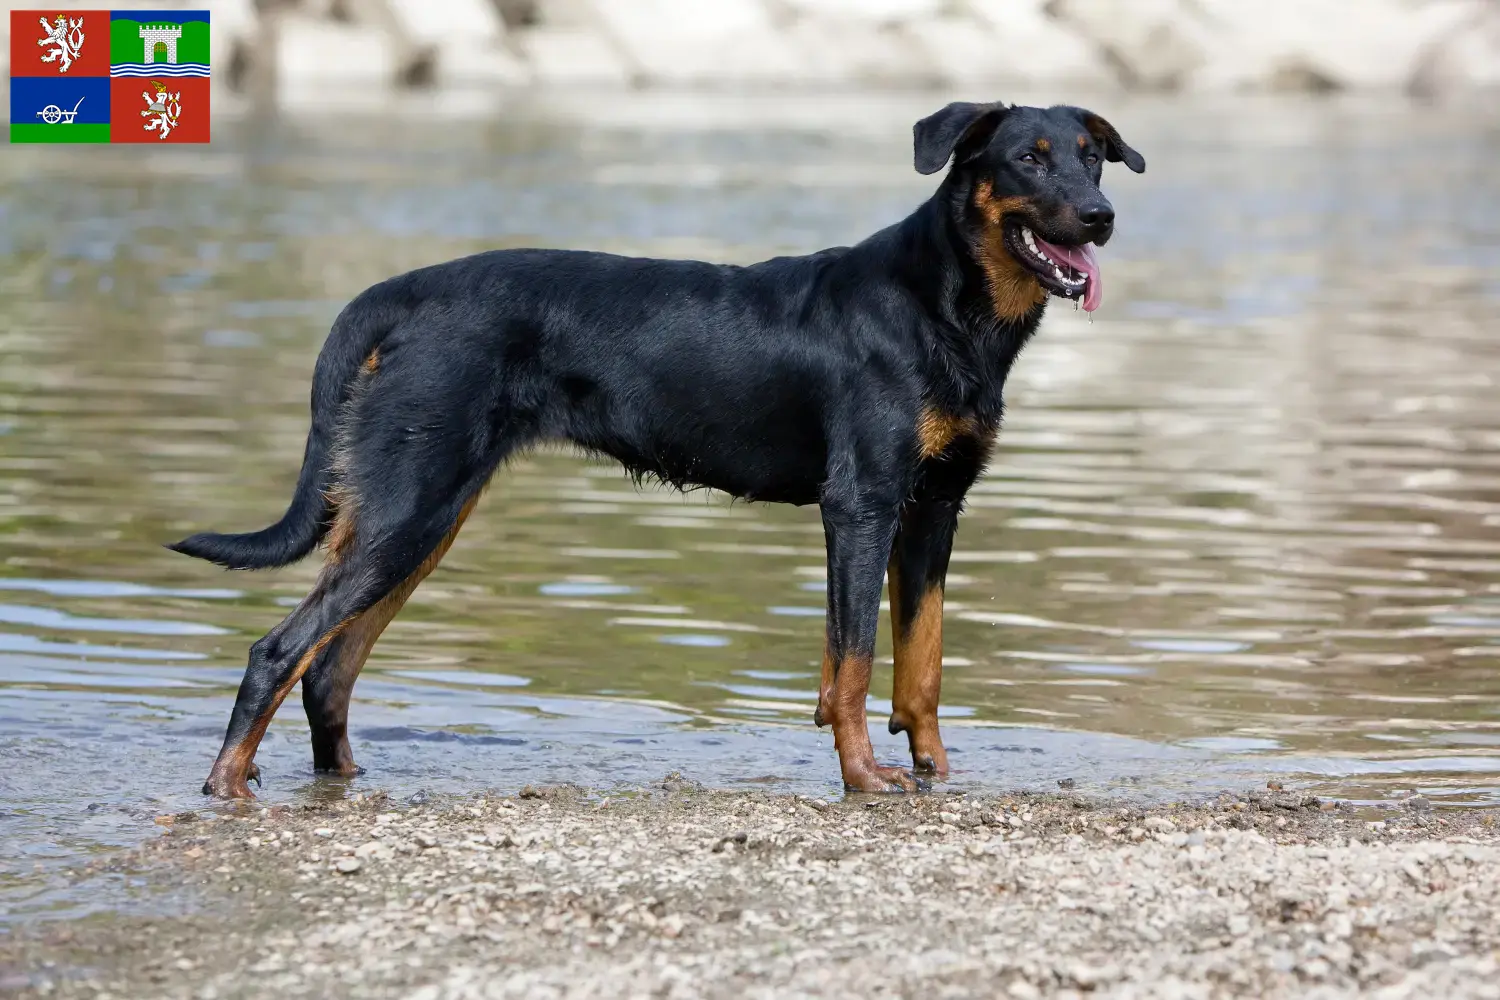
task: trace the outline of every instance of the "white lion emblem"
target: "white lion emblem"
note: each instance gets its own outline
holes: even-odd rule
[[[142,95],[148,106],[147,110],[141,112],[142,117],[156,116],[155,120],[147,122],[143,127],[147,131],[159,130],[159,139],[165,139],[170,131],[178,125],[182,110],[180,101],[181,93],[169,93],[161,82],[153,81],[153,86],[156,91],[155,97],[144,91]]]
[[[85,37],[82,18],[70,21],[65,15],[59,14],[52,25],[44,18],[39,19],[39,23],[47,34],[36,43],[41,47],[55,46],[55,50],[41,58],[42,62],[49,63],[61,60],[59,72],[67,72],[73,62],[79,55]]]

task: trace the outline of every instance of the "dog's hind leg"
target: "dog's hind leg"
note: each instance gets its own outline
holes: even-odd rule
[[[376,604],[357,618],[323,649],[302,679],[302,695],[311,733],[314,769],[349,777],[363,771],[354,762],[347,734],[347,717],[354,684],[373,647],[382,633],[420,583],[436,566],[446,553],[477,501],[476,495],[460,511],[456,521],[422,564]]]
[[[401,503],[411,514],[393,523],[368,506],[360,508],[351,540],[332,551],[311,593],[278,626],[251,647],[247,670],[240,686],[225,739],[203,791],[222,798],[249,797],[248,778],[258,775],[252,759],[276,709],[324,649],[355,627],[362,617],[388,600],[399,607],[416,583],[440,558],[440,550],[472,503],[482,483],[481,478],[445,501],[429,505]],[[382,608],[374,620],[390,618]],[[359,646],[367,639],[356,635]]]
[[[314,770],[350,777],[364,772],[354,761],[347,734],[347,718],[354,683],[386,621],[375,621],[373,607],[324,648],[302,678],[302,699],[310,730]]]
[[[318,662],[303,699],[313,721],[315,762],[344,770],[353,766],[345,730],[349,695],[358,670],[382,630],[444,553],[491,474],[504,458],[539,435],[536,410],[516,407],[516,375],[500,372],[486,344],[455,320],[443,327],[440,316],[420,328],[396,326],[366,360],[342,407],[332,461],[328,502],[337,513],[326,535],[329,555],[311,592],[291,614],[253,646],[223,744],[203,791],[222,797],[247,797],[255,752],[273,714],[295,684]]]
[[[892,711],[887,728],[893,734],[907,732],[915,770],[945,776],[948,771],[947,755],[939,731],[937,713],[941,681],[944,586],[959,512],[958,502],[915,500],[905,506],[887,569],[895,663]]]

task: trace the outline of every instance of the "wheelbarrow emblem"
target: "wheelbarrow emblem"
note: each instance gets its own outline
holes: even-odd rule
[[[58,105],[50,104],[35,114],[48,124],[56,124],[60,122],[67,124],[73,123],[78,112],[78,108],[85,98],[81,97],[72,111],[64,111]]]

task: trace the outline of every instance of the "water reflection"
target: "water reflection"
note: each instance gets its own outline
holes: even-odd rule
[[[1115,116],[1153,163],[1148,175],[1106,181],[1123,223],[1104,256],[1111,296],[1095,321],[1057,308],[1015,372],[1007,428],[962,526],[950,584],[944,715],[960,787],[1046,788],[1065,777],[1091,793],[1163,797],[1296,775],[1325,792],[1371,800],[1414,785],[1446,801],[1500,803],[1500,352],[1492,332],[1500,257],[1499,131],[1475,129],[1476,112],[1247,103],[1230,107],[1136,104]],[[0,860],[0,906],[48,906],[46,868],[142,835],[144,816],[189,807],[218,742],[248,646],[306,591],[314,566],[230,577],[161,550],[160,542],[203,528],[242,529],[269,523],[289,497],[305,430],[308,373],[330,320],[348,296],[390,273],[494,245],[569,245],[742,260],[852,241],[903,214],[930,186],[909,170],[904,136],[931,98],[834,107],[823,130],[744,127],[706,115],[695,125],[625,124],[556,107],[514,120],[465,125],[389,119],[277,125],[254,137],[227,121],[210,149],[176,158],[145,149],[19,149],[0,162],[0,560],[0,835],[20,860]],[[638,489],[614,467],[546,450],[517,460],[498,479],[451,554],[387,633],[359,685],[352,720],[356,756],[371,772],[351,786],[410,792],[570,780],[600,785],[649,781],[674,768],[700,780],[835,792],[831,740],[810,725],[821,642],[822,536],[816,513]],[[303,722],[289,704],[260,754],[270,800],[314,793]],[[871,702],[880,753],[897,759],[904,743],[883,733],[890,654],[882,647]]]

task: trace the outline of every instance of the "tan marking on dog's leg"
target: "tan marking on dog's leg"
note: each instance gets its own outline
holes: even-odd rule
[[[866,709],[866,702],[872,669],[871,659],[866,656],[846,656],[838,663],[831,698],[824,705],[825,718],[831,723],[845,788],[868,792],[915,791],[919,785],[905,769],[877,766],[869,736]]]
[[[888,572],[895,668],[889,732],[907,732],[915,769],[946,776],[949,765],[938,727],[937,712],[940,696],[942,661],[942,625],[944,593],[942,586],[931,586],[921,597],[914,614],[906,625],[907,610],[903,605],[899,573],[893,557]]]
[[[353,621],[342,633],[337,661],[328,668],[333,672],[328,693],[321,707],[335,733],[335,771],[347,776],[358,772],[347,739],[347,715],[354,685],[375,644],[421,582],[433,571],[452,545],[464,523],[478,502],[478,495],[463,507],[454,524],[422,565],[376,604]]]
[[[340,562],[354,541],[359,503],[358,497],[351,487],[338,483],[328,490],[329,503],[334,508],[334,522],[327,535],[325,565]]]
[[[302,676],[323,648],[337,637],[353,620],[346,619],[324,633],[300,658],[288,678],[277,688],[269,705],[253,722],[243,738],[236,743],[222,749],[211,770],[207,785],[213,788],[217,794],[223,789],[230,798],[251,798],[247,783],[252,771],[255,753],[276,711],[290,690]]]
[[[835,674],[835,662],[829,645],[825,637],[825,642],[822,659],[818,702],[814,715],[815,725],[821,728],[829,723],[832,717],[832,703]]]

